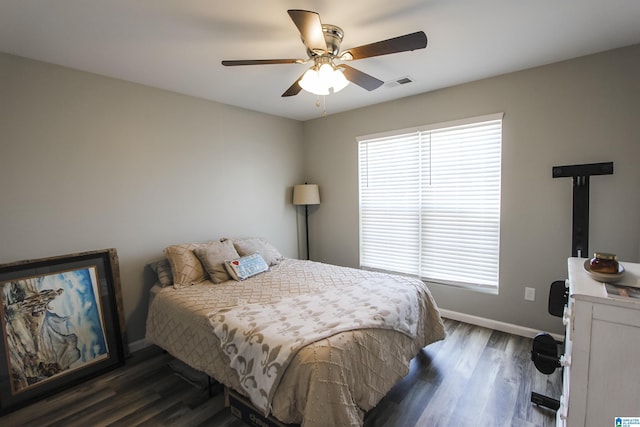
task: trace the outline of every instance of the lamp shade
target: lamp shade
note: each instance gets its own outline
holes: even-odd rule
[[[302,185],[295,185],[293,191],[293,205],[315,205],[320,204],[319,187],[315,184],[304,184]]]

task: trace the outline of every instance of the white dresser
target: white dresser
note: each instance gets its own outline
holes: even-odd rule
[[[584,269],[585,258],[568,258],[568,268],[569,300],[563,320],[566,326],[565,354],[562,361],[565,366],[563,374],[563,389],[560,408],[557,413],[557,426],[591,426],[595,427],[614,426],[614,417],[640,417],[640,300],[636,299],[608,296],[605,285],[593,279]],[[621,262],[627,272],[620,283],[640,285],[640,264]]]

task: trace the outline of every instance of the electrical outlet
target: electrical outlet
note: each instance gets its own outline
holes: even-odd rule
[[[524,295],[525,300],[530,301],[535,301],[535,288],[527,287],[525,287],[525,297]]]

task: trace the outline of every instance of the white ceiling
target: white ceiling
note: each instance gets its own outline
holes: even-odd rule
[[[300,64],[223,67],[219,61],[227,59],[307,58],[295,26],[286,13],[287,9],[304,9],[319,12],[322,22],[340,26],[346,33],[341,47],[345,49],[421,30],[428,35],[427,49],[353,61],[350,65],[386,82],[410,75],[414,83],[392,87],[385,85],[371,92],[352,84],[342,91],[325,98],[327,114],[332,114],[453,85],[619,47],[640,43],[640,0],[352,0],[298,1],[232,0],[0,0],[0,51],[294,119],[305,120],[321,116],[322,109],[315,106],[317,96],[302,91],[296,97],[284,98],[280,96],[309,66]]]

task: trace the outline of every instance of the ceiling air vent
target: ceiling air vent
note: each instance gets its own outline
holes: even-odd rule
[[[385,84],[386,87],[394,87],[411,83],[414,81],[412,77],[408,76],[404,76],[387,82]]]

